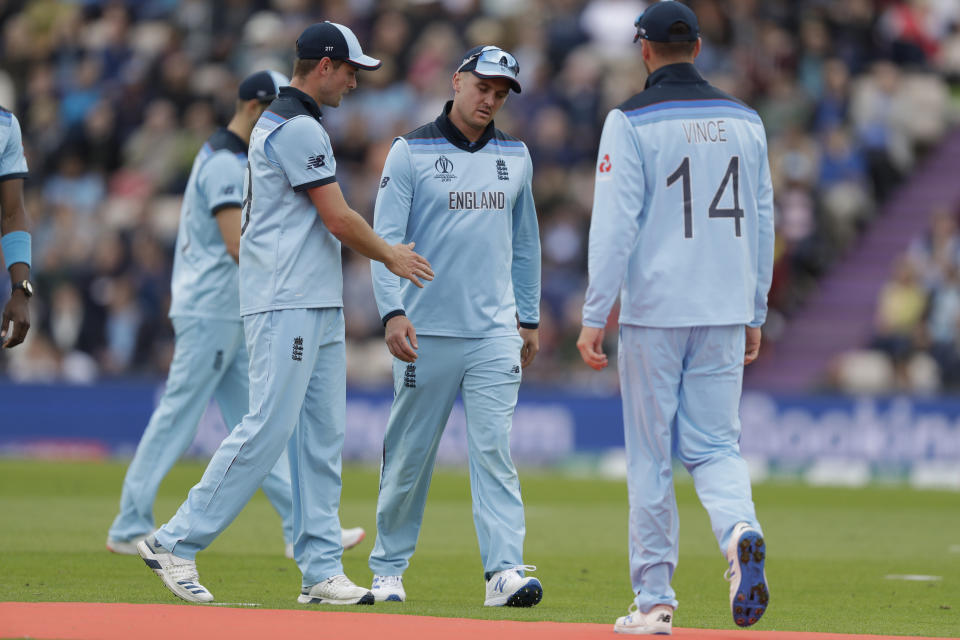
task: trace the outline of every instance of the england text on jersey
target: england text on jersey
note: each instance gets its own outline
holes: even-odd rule
[[[506,207],[506,194],[502,191],[483,191],[479,192],[471,191],[451,191],[448,196],[449,210],[498,210],[503,211]]]

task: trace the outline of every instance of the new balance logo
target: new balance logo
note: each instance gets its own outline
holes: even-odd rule
[[[511,373],[514,374],[518,374],[522,371],[521,370],[519,365],[514,365],[511,369]]]
[[[662,613],[657,617],[657,622],[671,623],[671,614]]]
[[[316,169],[325,166],[325,156],[321,154],[309,156],[307,161],[306,168],[309,169]]]
[[[382,178],[380,185],[381,189],[385,188],[390,180],[390,176],[386,176]]]
[[[302,337],[297,336],[293,341],[292,360],[297,361],[302,361],[303,353],[303,341]]]
[[[215,371],[220,371],[222,367],[223,361],[223,350],[218,350],[216,353],[214,362],[213,367]]]
[[[414,364],[408,364],[405,371],[404,376],[404,386],[408,388],[416,388],[416,370]]]
[[[225,195],[229,195],[233,194],[236,190],[236,187],[233,185],[225,185],[221,190],[221,194]]]
[[[502,593],[506,585],[506,580],[504,577],[500,577],[497,581],[494,586],[494,590]]]
[[[497,169],[498,179],[502,181],[508,181],[509,179],[508,168],[506,162],[502,159],[497,159],[496,164]]]

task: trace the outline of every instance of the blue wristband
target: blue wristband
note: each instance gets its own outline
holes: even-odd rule
[[[31,267],[31,237],[29,233],[25,231],[14,231],[0,237],[0,244],[5,260],[7,270],[14,264],[22,262]]]

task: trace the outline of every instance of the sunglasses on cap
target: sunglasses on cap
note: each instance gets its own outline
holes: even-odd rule
[[[481,77],[503,77],[509,79],[517,92],[519,93],[519,64],[513,55],[495,46],[489,46],[463,60],[457,72],[470,71]]]

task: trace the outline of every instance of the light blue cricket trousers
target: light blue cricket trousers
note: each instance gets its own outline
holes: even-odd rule
[[[179,557],[191,559],[210,544],[237,516],[288,445],[292,485],[294,556],[303,575],[303,586],[309,586],[343,572],[339,509],[341,486],[341,454],[345,430],[346,377],[343,311],[339,308],[319,309],[286,309],[245,316],[244,328],[250,360],[250,410],[216,451],[199,483],[192,488],[174,517],[156,532],[158,543]]]
[[[240,422],[248,408],[248,357],[243,342],[243,327],[241,322],[175,316],[172,320],[175,333],[175,349],[163,395],[144,432],[124,479],[119,512],[108,534],[113,540],[128,540],[155,530],[153,507],[158,489],[163,479],[188,448],[195,438],[200,420],[212,396],[216,400],[226,425],[231,429]],[[289,464],[284,454],[263,481],[263,490],[282,519],[284,541],[291,542],[293,530]]]
[[[698,496],[709,515],[713,532],[723,553],[734,525],[742,521],[760,530],[755,513],[747,467],[739,452],[740,422],[738,413],[742,384],[745,332],[744,325],[677,328],[655,328],[623,325],[620,329],[618,358],[624,419],[630,512],[629,529],[629,551],[631,578],[639,611],[646,612],[658,604],[678,605],[670,582],[678,561],[678,516],[672,474],[672,455],[676,455],[692,476]]]
[[[377,538],[368,564],[376,575],[402,575],[416,547],[438,446],[458,392],[462,392],[467,424],[468,457],[474,520],[484,572],[490,573],[521,565],[525,526],[519,480],[509,452],[510,431],[521,379],[520,364],[521,337],[516,335],[490,338],[465,338],[418,336],[418,358],[413,365],[394,359],[393,371],[395,396],[385,435],[377,513]]]

